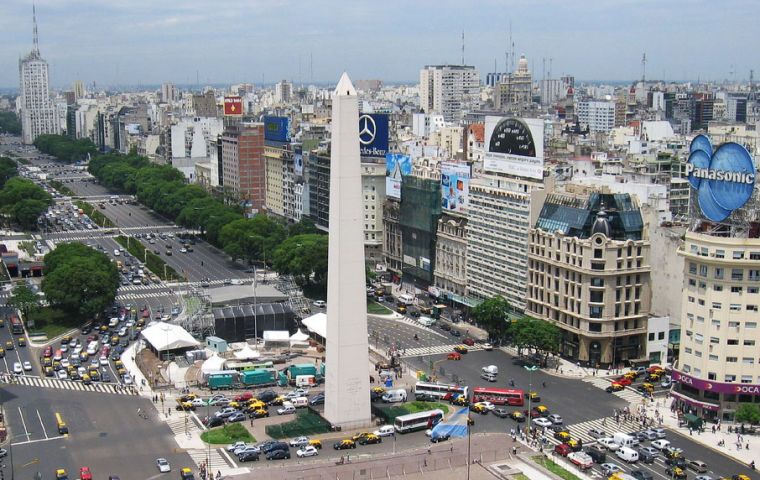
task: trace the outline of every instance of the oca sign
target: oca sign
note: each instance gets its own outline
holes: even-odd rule
[[[718,222],[724,220],[735,210],[743,206],[751,197],[754,191],[756,172],[752,157],[744,147],[736,143],[727,143],[720,145],[714,152],[711,142],[706,135],[698,135],[692,142],[690,148],[690,154],[686,168],[687,177],[692,187],[698,191],[697,196],[701,212],[707,219]]]

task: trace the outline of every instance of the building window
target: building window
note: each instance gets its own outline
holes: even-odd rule
[[[654,332],[650,332],[648,335],[648,341],[650,341],[650,342],[655,340],[655,334]]]
[[[687,364],[684,364],[683,369],[683,370],[685,373],[689,373],[691,370],[691,366]]]
[[[742,293],[742,287],[738,286],[732,286],[731,289],[731,293]]]
[[[708,380],[717,380],[717,374],[714,372],[708,372]],[[717,360],[717,357],[714,359]],[[711,357],[713,357],[712,354]]]
[[[594,258],[597,259],[602,259],[603,257],[603,250],[601,249],[594,249]]]
[[[743,259],[744,257],[744,251],[733,251],[733,258],[734,260]]]
[[[696,286],[696,280],[692,278],[691,277],[688,281],[688,285],[694,287]]]
[[[749,256],[750,260],[760,260],[760,252],[750,252]]]
[[[604,263],[591,262],[591,269],[594,270],[604,270],[605,266]]]
[[[747,289],[747,293],[750,294],[757,294],[759,291],[760,293],[760,288],[756,287],[748,287]]]
[[[741,383],[752,383],[752,376],[750,375],[742,375],[741,379]]]
[[[717,337],[710,337],[710,343],[713,344],[719,344],[720,342],[719,338]]]
[[[707,275],[707,271],[708,269],[706,265],[700,265],[699,270],[700,277],[701,276],[706,277]]]
[[[721,259],[725,257],[725,251],[721,249],[719,249],[715,251],[715,257],[717,258],[721,258]]]
[[[692,296],[688,296],[688,302],[690,303],[694,303],[695,299],[696,298]]]
[[[690,262],[689,265],[689,274],[695,275],[697,272],[697,267],[696,263]]]
[[[730,311],[741,311],[741,305],[739,304],[730,304]]]
[[[592,332],[601,332],[602,330],[602,324],[598,322],[589,322],[589,331]]]
[[[754,269],[750,269],[748,272],[748,277],[750,281],[760,281],[760,270]]]
[[[684,351],[688,354],[692,354],[693,352],[691,348],[689,347],[685,347]]]
[[[658,333],[658,340],[664,340],[665,336],[665,332],[661,332],[663,331],[659,332]]]
[[[589,310],[589,314],[591,318],[602,318],[603,308],[602,306],[590,306]]]
[[[757,327],[757,323],[755,322],[745,322],[745,328],[748,329],[753,329]]]
[[[719,356],[711,354],[709,356],[709,360],[714,361],[718,361]]]
[[[724,269],[719,267],[718,266],[715,270],[714,274],[716,279],[723,279],[724,273]]]
[[[734,281],[742,281],[743,279],[743,270],[741,269],[732,269],[731,279]]]
[[[722,304],[718,302],[713,302],[712,304],[712,308],[715,309],[720,309],[722,308]]]
[[[754,340],[744,340],[743,344],[746,346],[755,346],[756,341]]]
[[[719,292],[723,291],[723,286],[719,284],[715,284],[713,287],[714,291],[718,291]]]
[[[596,277],[592,277],[590,280],[590,285],[593,287],[604,287],[604,279]]]
[[[746,310],[749,311],[757,312],[758,310],[758,306],[756,305],[746,305]]]
[[[727,341],[727,345],[738,345],[738,339],[728,339]]]
[[[736,380],[736,376],[734,375],[725,375],[724,380],[726,382],[733,382]]]
[[[743,357],[742,362],[743,364],[747,364],[751,365],[754,364],[754,358],[752,357]]]

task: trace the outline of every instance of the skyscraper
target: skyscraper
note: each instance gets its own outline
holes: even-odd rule
[[[458,65],[430,65],[424,67],[420,72],[420,82],[419,86],[420,98],[420,106],[425,113],[437,113],[443,115],[446,122],[458,122],[462,117],[464,111],[470,104],[476,100],[479,92],[480,84],[479,75],[474,66]]]
[[[33,5],[33,49],[29,54],[19,60],[22,136],[24,144],[31,144],[40,134],[59,134],[59,125],[57,121],[55,106],[50,98],[49,89],[48,64],[41,56],[39,50],[35,9]]]

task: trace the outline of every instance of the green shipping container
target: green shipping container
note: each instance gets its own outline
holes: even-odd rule
[[[208,380],[208,385],[210,389],[231,388],[233,384],[234,378],[233,374],[226,374],[213,374],[209,375]]]
[[[241,384],[248,386],[255,386],[275,383],[276,373],[275,369],[257,369],[241,372]]]

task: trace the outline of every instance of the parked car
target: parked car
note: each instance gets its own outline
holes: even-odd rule
[[[314,446],[308,445],[306,445],[301,448],[296,453],[299,458],[314,456],[317,456],[319,452],[318,451]]]

